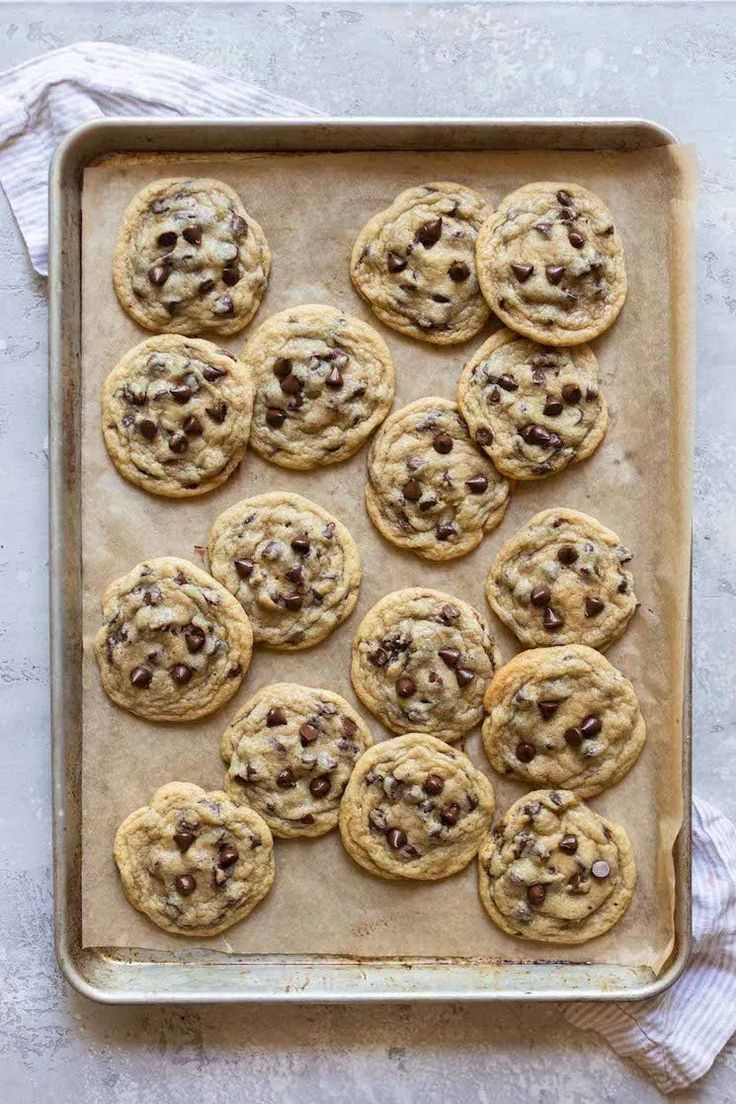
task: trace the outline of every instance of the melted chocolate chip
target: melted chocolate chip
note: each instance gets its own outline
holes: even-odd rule
[[[549,605],[551,598],[551,591],[549,588],[541,586],[537,586],[533,588],[530,598],[532,605],[538,608],[543,608]]]
[[[553,716],[559,707],[560,703],[559,701],[547,700],[537,701],[538,709],[543,719],[548,720]]]
[[[231,287],[236,285],[242,277],[242,274],[239,268],[235,267],[228,267],[223,270],[222,277],[223,282],[226,286]]]
[[[274,727],[286,725],[287,721],[285,711],[280,707],[273,707],[268,710],[266,721],[267,727]]]
[[[183,429],[187,436],[199,436],[202,432],[202,428],[200,420],[194,415],[188,415],[183,423]]]
[[[546,896],[546,889],[544,885],[537,883],[528,887],[527,892],[527,900],[530,905],[534,907],[539,907],[544,903]]]
[[[169,264],[162,263],[151,267],[148,273],[148,277],[151,284],[157,287],[163,286],[169,278],[173,267]]]
[[[139,689],[145,689],[149,687],[152,679],[152,673],[150,669],[141,665],[134,668],[130,673],[130,682]]]
[[[224,370],[216,367],[216,366],[207,364],[202,370],[202,374],[207,381],[212,382],[216,382],[228,373]]]
[[[487,478],[483,474],[478,474],[471,477],[465,481],[465,485],[472,494],[482,494],[487,490],[488,484]]]
[[[556,194],[557,201],[562,206],[572,206],[573,200],[571,194],[567,191],[561,188]]]
[[[475,437],[476,441],[482,446],[489,446],[493,441],[493,435],[491,430],[486,427],[480,427],[477,431]]]
[[[245,219],[238,214],[233,214],[230,221],[230,226],[233,233],[236,237],[242,238],[248,235],[248,225]]]
[[[297,395],[303,388],[303,383],[298,377],[290,373],[280,379],[280,388],[284,394],[292,395]]]
[[[534,272],[534,266],[529,264],[512,263],[511,266],[512,272],[520,283],[525,283]]]
[[[408,837],[405,831],[395,828],[391,828],[386,834],[387,843],[393,850],[399,850],[406,845]]]
[[[170,388],[170,393],[176,402],[183,405],[191,399],[192,395],[191,388],[185,384],[177,385]]]
[[[585,616],[590,619],[595,617],[601,613],[605,607],[604,601],[600,598],[596,596],[588,596],[585,600]]]
[[[310,550],[310,542],[306,532],[298,535],[291,540],[291,546],[294,551],[301,555],[307,555]]]
[[[386,666],[389,657],[386,651],[383,648],[379,647],[371,653],[369,657],[371,661],[375,666],[380,667]]]
[[[163,248],[169,249],[176,245],[178,234],[173,231],[165,231],[158,235],[157,240],[158,245]]]
[[[427,776],[423,785],[424,792],[431,796],[438,796],[444,788],[444,781],[439,775],[431,774]]]
[[[158,430],[155,422],[149,419],[142,419],[137,426],[145,439],[149,440],[153,440],[157,435]]]
[[[554,398],[547,398],[545,404],[542,412],[547,416],[555,417],[561,414],[563,410],[563,404],[561,400]]]
[[[189,874],[183,874],[175,877],[174,882],[177,891],[183,896],[188,896],[192,894],[196,888],[196,881],[193,875]]]
[[[567,854],[574,854],[578,848],[578,840],[576,836],[571,834],[563,836],[558,845],[560,850]]]
[[[470,269],[466,263],[455,261],[450,266],[448,270],[448,275],[453,282],[462,282],[468,279],[470,275]]]
[[[564,565],[569,566],[576,562],[578,558],[578,553],[574,546],[568,545],[562,545],[557,553],[557,558],[560,563]]]
[[[432,248],[440,238],[442,231],[442,217],[438,218],[425,223],[417,229],[414,236],[416,241],[423,245],[427,249]]]
[[[387,255],[387,267],[389,272],[396,273],[403,271],[407,266],[408,261],[398,254],[390,250]]]
[[[534,745],[526,741],[522,741],[517,744],[515,751],[516,758],[521,762],[528,763],[534,759],[536,752]]]
[[[248,579],[254,570],[255,565],[253,561],[249,559],[236,559],[233,562],[237,575],[242,579]]]
[[[459,687],[463,688],[470,684],[474,677],[474,673],[466,667],[457,667],[455,671],[455,676]]]
[[[286,419],[286,413],[281,409],[273,407],[268,407],[266,414],[266,421],[269,426],[273,428],[280,428]]]
[[[402,493],[405,499],[412,502],[418,501],[420,499],[422,492],[422,488],[417,480],[411,479],[402,488]]]
[[[281,788],[293,788],[296,784],[296,778],[291,768],[286,767],[277,774],[276,779],[277,785]]]
[[[572,727],[565,730],[564,734],[564,738],[569,747],[579,747],[582,743],[583,737],[579,728]]]
[[[194,842],[196,838],[195,833],[191,831],[181,831],[174,834],[173,838],[179,850],[182,854],[185,853]]]
[[[169,450],[176,454],[183,454],[189,448],[188,440],[185,434],[181,432],[176,432],[171,437],[169,441]]]
[[[562,389],[562,396],[564,401],[569,404],[575,404],[581,401],[581,390],[577,385],[571,384],[565,384]]]
[[[396,693],[402,698],[409,698],[415,693],[416,689],[415,681],[409,676],[400,676],[396,682]]]
[[[570,243],[574,248],[578,249],[582,248],[586,240],[585,236],[580,232],[576,230],[572,230],[568,235],[568,239]]]
[[[226,402],[218,402],[213,406],[205,408],[207,415],[217,424],[222,424],[225,420],[228,408]]]
[[[313,743],[319,738],[320,732],[316,727],[308,722],[305,722],[299,729],[301,745],[305,747]]]
[[[331,781],[328,775],[322,775],[311,780],[309,787],[312,796],[317,799],[324,798],[330,792],[331,786]]]
[[[437,526],[435,531],[438,540],[445,541],[451,538],[456,532],[454,525],[450,523],[442,523]]]
[[[504,374],[499,376],[496,381],[500,387],[507,391],[512,392],[518,390],[518,384],[509,374]]]
[[[183,238],[190,244],[199,245],[202,240],[202,228],[199,226],[189,226],[184,229],[182,233]]]
[[[303,596],[297,593],[292,593],[292,594],[284,596],[284,604],[290,611],[295,612],[301,609],[304,601]]]

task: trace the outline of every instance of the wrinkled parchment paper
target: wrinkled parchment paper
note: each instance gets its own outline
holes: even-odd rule
[[[198,941],[209,948],[251,953],[310,953],[367,956],[440,956],[591,961],[661,968],[672,946],[674,885],[672,846],[681,822],[681,713],[689,579],[692,321],[690,249],[693,159],[686,151],[663,149],[623,153],[529,152],[399,152],[110,158],[85,171],[83,198],[83,544],[85,661],[83,703],[83,944],[172,950],[198,944],[162,932],[126,903],[111,855],[115,828],[129,812],[148,802],[155,788],[176,778],[219,789],[224,773],[219,754],[220,735],[238,708],[260,687],[277,679],[331,687],[358,707],[378,740],[388,735],[354,697],[349,677],[350,641],[362,615],[379,597],[399,587],[429,585],[471,601],[490,621],[507,658],[519,647],[485,605],[484,582],[496,548],[537,510],[556,505],[587,511],[615,530],[634,553],[632,566],[641,607],[623,638],[607,654],[634,683],[649,729],[641,760],[619,785],[590,801],[595,809],[626,826],[632,837],[638,870],[636,894],[623,923],[591,943],[572,948],[513,940],[493,927],[477,899],[475,862],[459,875],[435,884],[394,885],[363,872],[343,852],[337,831],[316,840],[277,841],[274,890],[250,917],[216,940]],[[322,302],[342,307],[377,327],[390,346],[398,376],[395,409],[426,394],[454,398],[461,366],[488,333],[460,347],[438,348],[401,337],[378,322],[353,290],[347,271],[351,245],[363,223],[409,185],[454,179],[479,189],[494,205],[509,191],[532,180],[577,180],[606,198],[625,246],[630,291],[621,317],[594,345],[610,410],[608,434],[593,458],[552,478],[517,487],[503,523],[472,554],[446,565],[430,564],[383,541],[363,510],[366,447],[346,463],[306,473],[283,470],[249,453],[240,469],[223,487],[190,502],[158,499],[124,482],[106,455],[100,428],[100,384],[121,356],[146,336],[118,306],[111,282],[111,256],[123,212],[137,190],[157,177],[192,174],[218,177],[233,186],[265,230],[274,259],[269,292],[246,332],[222,343],[237,353],[260,322],[286,306]],[[313,649],[290,655],[259,650],[240,691],[219,713],[200,723],[164,726],[147,723],[111,705],[101,690],[91,644],[100,621],[100,598],[106,585],[145,558],[172,553],[194,560],[218,514],[243,497],[277,489],[299,492],[331,510],[350,528],[361,552],[364,574],[358,608],[329,639]],[[497,778],[485,762],[477,729],[465,748],[493,779],[500,811],[524,793],[523,785]]]

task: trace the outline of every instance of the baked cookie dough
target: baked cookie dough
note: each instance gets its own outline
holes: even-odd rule
[[[355,287],[381,321],[405,335],[436,344],[455,344],[471,338],[483,327],[489,316],[488,307],[479,289],[475,266],[475,248],[478,231],[491,212],[483,198],[473,190],[455,183],[441,182],[411,188],[401,193],[388,208],[372,218],[359,233],[352,252],[350,270]]]
[[[387,415],[394,397],[394,371],[389,349],[379,334],[363,322],[327,305],[308,305],[285,310],[269,318],[252,337],[241,356],[256,385],[251,446],[266,459],[286,468],[307,470],[317,466],[336,463],[352,456]]]
[[[372,442],[368,464],[369,483],[366,489],[366,505],[371,520],[382,535],[394,544],[432,560],[447,560],[463,555],[477,547],[484,535],[501,522],[507,506],[511,486],[473,441],[455,403],[443,398],[427,397],[410,404],[389,417]]]
[[[420,587],[395,591],[382,598],[364,617],[353,640],[351,677],[357,695],[378,719],[395,733],[425,732],[450,743],[458,740],[481,720],[485,688],[501,662],[500,652],[484,620],[474,608],[462,600],[436,590]]]
[[[438,880],[455,873],[467,865],[476,853],[482,836],[488,829],[495,805],[493,788],[485,775],[476,769],[465,754],[430,736],[412,733],[376,744],[363,754],[356,764],[341,803],[339,822],[342,842],[353,859],[372,874],[388,879]]]
[[[224,785],[233,802],[248,804],[264,818],[275,835],[282,837],[319,836],[334,828],[338,820],[339,804],[356,760],[372,742],[370,733],[360,716],[342,697],[328,690],[289,683],[276,683],[263,688],[242,708],[224,733],[221,746],[222,756],[228,767]]]
[[[500,547],[492,564],[486,586],[487,599],[492,609],[524,644],[531,647],[577,643],[604,650],[622,635],[637,607],[633,576],[627,565],[632,557],[617,535],[593,518],[576,511],[559,507],[540,512]]]
[[[580,797],[588,798],[617,783],[635,763],[645,742],[646,728],[632,684],[598,652],[581,644],[526,650],[510,660],[494,677],[486,691],[484,705],[488,715],[483,725],[483,740],[486,753],[494,769],[535,787],[559,786],[573,791]]]
[[[236,192],[222,181],[203,178],[178,178],[157,180],[137,193],[125,212],[113,258],[113,283],[122,308],[140,325],[149,330],[195,336],[206,331],[226,336],[241,331],[253,317],[265,292],[270,268],[270,252],[261,226],[249,215]]]
[[[271,492],[238,502],[217,518],[209,536],[209,558],[212,575],[235,596],[251,620],[255,641],[271,648],[290,651],[308,648],[324,639],[351,614],[357,600],[361,577],[360,560],[355,542],[345,526],[325,510],[302,496],[285,492]]]
[[[541,346],[503,328],[494,334],[474,355],[463,370],[458,387],[458,405],[474,439],[504,476],[521,480],[533,480],[552,474],[591,455],[603,439],[607,426],[607,406],[599,387],[597,360],[589,347],[555,348]]]
[[[578,184],[542,182],[525,185],[508,195],[483,225],[477,238],[476,261],[480,288],[495,314],[510,328],[542,344],[569,346],[588,342],[612,326],[623,305],[627,288],[622,244],[607,206],[598,196]]]
[[[252,653],[252,632],[250,623],[239,602],[214,579],[190,562],[172,556],[146,560],[107,588],[102,601],[103,623],[94,642],[103,688],[115,704],[147,720],[184,722],[198,719],[218,709],[236,692],[249,666]]]
[[[272,835],[264,820],[248,806],[236,806],[223,792],[207,792],[191,783],[173,782],[158,789],[149,804],[130,814],[115,833],[114,855],[128,902],[162,929],[181,936],[215,936],[246,917],[267,894],[275,877]]]
[[[101,397],[103,434],[108,453],[122,476],[142,489],[167,497],[198,496],[223,483],[239,464],[247,447],[253,399],[253,388],[250,375],[233,356],[207,341],[174,335],[161,335],[143,341],[123,357],[105,380]]]
[[[569,944],[583,943],[604,933],[620,920],[630,903],[636,880],[635,864],[630,841],[625,829],[593,812],[571,791],[533,790],[514,803],[482,843],[479,852],[479,890],[482,904],[495,924],[509,934],[531,940]]]

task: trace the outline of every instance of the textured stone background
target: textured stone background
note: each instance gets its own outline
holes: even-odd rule
[[[46,497],[46,285],[32,273],[4,198],[0,195],[0,503],[2,767],[0,776],[0,1098],[9,1102],[167,1102],[221,1100],[226,1093],[263,1104],[291,1101],[489,1101],[644,1102],[659,1099],[655,1089],[593,1039],[568,1026],[554,1007],[410,1006],[346,1008],[117,1009],[94,1006],[70,992],[57,975],[52,952],[49,825]],[[176,53],[338,114],[475,115],[639,115],[656,119],[699,147],[702,175],[698,244],[698,353],[695,533],[695,788],[733,815],[736,786],[734,507],[736,500],[736,369],[733,350],[736,293],[736,7],[732,3],[353,5],[0,3],[0,70],[72,41],[107,39]],[[730,1045],[705,1081],[681,1099],[728,1103],[736,1098],[736,1046]]]

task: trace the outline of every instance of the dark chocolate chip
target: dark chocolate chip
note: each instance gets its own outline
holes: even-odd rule
[[[495,385],[492,390],[488,396],[488,400],[489,404],[498,404],[501,400],[501,395],[500,390]]]
[[[185,404],[191,399],[192,395],[191,388],[185,384],[177,385],[170,388],[170,393],[176,402],[180,404]]]
[[[332,368],[325,381],[326,386],[333,390],[340,390],[344,385],[344,381],[339,368],[336,363]]]
[[[158,235],[157,239],[157,243],[160,247],[168,249],[176,245],[178,234],[173,231],[165,231]]]
[[[230,221],[230,226],[234,235],[241,238],[246,236],[248,232],[248,225],[245,219],[238,214],[233,214]]]
[[[189,244],[198,245],[202,242],[202,228],[199,226],[188,226],[182,231],[182,236]]]
[[[536,230],[544,237],[550,239],[552,227],[550,223],[541,222],[533,225]]]
[[[433,774],[429,774],[425,780],[423,787],[424,791],[430,796],[438,796],[444,788],[444,781],[439,775]]]
[[[456,532],[454,525],[450,523],[444,523],[437,526],[435,531],[438,540],[443,541],[450,539]]]
[[[529,886],[527,890],[527,899],[529,904],[534,907],[539,907],[544,903],[546,896],[546,889],[544,885],[537,883]]]
[[[412,502],[418,501],[422,493],[422,489],[418,481],[412,479],[403,485],[402,489],[402,493],[405,499]]]
[[[255,566],[253,561],[249,559],[237,559],[233,561],[236,572],[241,579],[245,579],[249,578],[253,571]]]
[[[187,649],[192,655],[201,650],[205,642],[205,633],[202,628],[194,624],[189,624],[184,628],[183,633]]]
[[[583,721],[579,727],[583,737],[588,739],[593,738],[601,732],[602,728],[602,722],[596,715],[588,715]]]
[[[474,673],[466,667],[457,667],[455,671],[455,676],[459,687],[462,688],[470,684],[474,677]]]
[[[457,665],[461,654],[459,650],[449,647],[439,649],[438,654],[448,668],[454,669]]]
[[[440,813],[440,821],[447,826],[454,826],[457,822],[459,817],[460,809],[459,805],[453,802],[444,808]]]
[[[183,685],[187,683],[191,680],[193,673],[192,669],[185,664],[176,664],[171,671],[172,679],[178,684]]]
[[[175,877],[174,882],[177,891],[183,896],[189,896],[196,888],[196,881],[193,875],[189,874],[183,874]]]
[[[296,778],[293,771],[288,766],[278,773],[276,780],[277,785],[281,788],[293,788],[296,784]]]
[[[388,661],[388,654],[383,648],[379,647],[372,652],[369,657],[373,664],[378,667],[385,667]]]
[[[569,566],[576,562],[578,558],[578,553],[575,547],[570,545],[562,545],[557,553],[557,560],[564,565]]]
[[[525,426],[519,431],[521,436],[527,443],[532,444],[549,447],[552,442],[552,434],[544,427],[534,423],[530,423]]]
[[[442,231],[442,217],[427,222],[420,226],[415,233],[415,240],[428,249],[434,246],[440,238]]]
[[[561,265],[548,265],[546,268],[546,274],[549,284],[558,285],[562,279],[565,272],[565,267]]]
[[[217,424],[222,424],[225,420],[228,408],[226,402],[219,402],[212,406],[205,408],[208,416]]]
[[[287,721],[285,711],[280,707],[273,707],[268,710],[266,721],[267,727],[274,727],[286,725]]]
[[[480,427],[476,433],[476,441],[482,446],[489,446],[493,441],[493,435],[491,430],[486,427]]]
[[[538,608],[543,608],[549,605],[551,598],[551,591],[549,588],[541,586],[537,586],[533,588],[530,596],[532,605]]]
[[[148,440],[153,440],[156,436],[158,431],[155,422],[149,419],[143,419],[139,422],[138,427],[142,435]]]
[[[201,435],[202,431],[201,421],[194,415],[190,414],[185,419],[183,423],[183,429],[187,436],[196,436]]]
[[[173,838],[179,850],[182,854],[185,853],[194,842],[196,838],[195,832],[189,831],[182,831],[174,834]]]
[[[278,358],[274,363],[272,371],[277,378],[281,380],[285,379],[292,372],[292,361],[288,358]]]
[[[547,606],[544,610],[543,617],[543,624],[545,629],[549,631],[553,631],[561,628],[564,624],[564,619],[553,610],[551,606]]]
[[[453,282],[462,282],[468,279],[470,275],[470,269],[468,265],[463,262],[454,261],[448,270],[448,275]]]
[[[309,787],[312,796],[317,799],[324,798],[330,792],[331,786],[331,781],[328,775],[322,775],[311,780]]]
[[[436,434],[432,443],[435,450],[442,455],[450,453],[453,447],[453,438],[446,433],[442,432]]]
[[[500,387],[507,391],[512,392],[518,390],[518,384],[512,377],[507,374],[503,374],[497,378],[497,382]]]
[[[572,727],[565,730],[564,734],[564,738],[567,744],[571,747],[579,747],[582,743],[583,737],[579,728]]]
[[[515,751],[516,756],[519,761],[524,763],[528,763],[532,761],[536,754],[536,750],[533,744],[525,741],[522,741],[517,744]]]
[[[355,735],[358,730],[358,724],[350,718],[344,715],[341,719],[342,732],[349,737]]]
[[[293,537],[290,543],[293,550],[301,555],[307,555],[310,550],[310,543],[308,535],[305,532]]]
[[[217,368],[216,366],[207,364],[202,370],[202,374],[207,381],[211,382],[215,382],[227,374],[227,372],[223,369]]]
[[[403,271],[407,266],[407,261],[398,254],[390,250],[387,255],[387,267],[389,272],[396,273]]]
[[[235,848],[226,844],[222,844],[218,851],[218,864],[221,868],[226,869],[233,865],[237,861],[239,854]]]
[[[402,698],[409,698],[415,693],[416,689],[415,681],[409,676],[400,676],[396,682],[396,690],[398,695]]]
[[[290,373],[280,379],[280,387],[283,393],[290,395],[297,395],[303,388],[303,382],[295,375]]]
[[[153,266],[149,269],[148,276],[149,280],[154,286],[159,287],[164,285],[168,279],[172,270],[172,266],[168,264],[159,264]]]
[[[235,286],[239,282],[242,277],[242,274],[239,268],[235,267],[228,267],[223,270],[222,277],[223,282],[226,286],[231,287]]]
[[[273,428],[280,428],[286,419],[286,413],[281,408],[269,407],[266,413],[266,421],[269,426]]]
[[[284,597],[283,601],[286,608],[293,612],[300,610],[303,605],[303,596],[297,593],[293,593]]]
[[[534,273],[534,266],[529,264],[512,263],[511,268],[518,281],[523,284]]]
[[[610,864],[604,860],[596,860],[591,867],[591,874],[598,880],[604,880],[610,876],[611,870]]]
[[[317,740],[320,734],[319,730],[313,725],[306,721],[300,728],[299,730],[302,746],[306,747]]]
[[[543,411],[543,413],[547,416],[555,417],[561,414],[563,410],[563,402],[559,399],[547,397]]]
[[[548,720],[552,717],[559,707],[560,701],[548,700],[537,701],[538,709],[543,719]]]
[[[560,850],[567,854],[574,854],[578,848],[578,840],[576,836],[571,834],[563,836],[558,845]]]
[[[586,618],[593,618],[600,614],[605,607],[604,601],[600,598],[596,596],[590,596],[585,598],[585,614]]]
[[[557,201],[560,205],[570,207],[573,203],[573,199],[569,192],[561,188],[556,194]]]
[[[140,689],[145,689],[149,687],[152,679],[152,673],[150,669],[141,665],[134,668],[130,673],[130,680],[133,685]]]
[[[565,402],[569,404],[577,404],[581,399],[581,390],[577,385],[571,384],[565,384],[562,389],[562,396]]]
[[[580,232],[576,230],[572,230],[568,235],[568,239],[574,248],[578,249],[582,248],[586,240],[585,236]]]
[[[387,843],[393,850],[398,850],[405,846],[408,838],[406,832],[400,829],[392,828],[386,834]]]
[[[199,295],[204,295],[210,292],[215,286],[215,281],[210,278],[206,278],[199,283],[197,290]],[[208,378],[205,371],[205,377]]]
[[[305,578],[304,568],[300,565],[297,565],[290,568],[286,573],[286,578],[296,586],[300,587],[304,586]]]
[[[482,474],[478,474],[471,477],[465,481],[465,485],[472,494],[482,494],[487,490],[488,484],[487,478]]]

